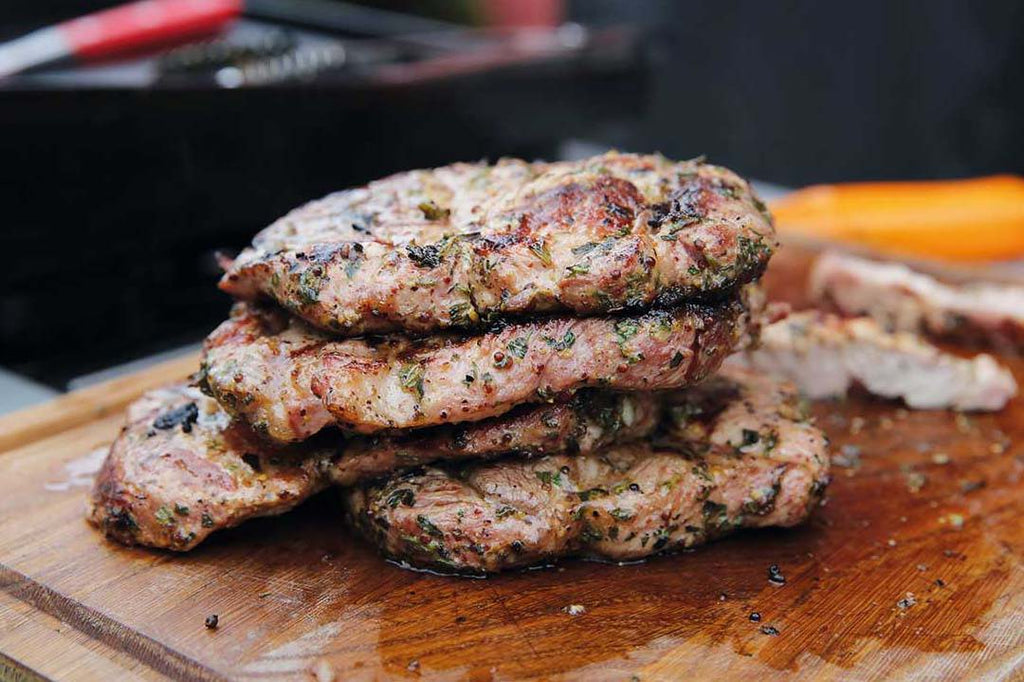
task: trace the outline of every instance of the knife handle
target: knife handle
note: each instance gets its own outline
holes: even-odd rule
[[[72,56],[82,59],[95,59],[139,50],[147,47],[181,42],[186,39],[214,33],[242,13],[242,0],[143,0],[67,21],[55,27],[62,35]]]

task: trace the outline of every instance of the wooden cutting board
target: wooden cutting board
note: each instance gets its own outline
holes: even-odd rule
[[[774,679],[792,675],[820,679],[1024,679],[1024,401],[1018,399],[1000,414],[963,417],[944,412],[906,412],[894,404],[859,397],[815,408],[840,457],[827,503],[804,528],[743,533],[698,550],[625,567],[568,560],[559,566],[478,580],[408,572],[385,562],[341,527],[335,499],[328,493],[291,515],[258,521],[224,533],[187,555],[121,547],[105,541],[82,519],[89,472],[120,427],[122,406],[144,389],[189,374],[197,360],[189,357],[0,419],[0,678],[112,679],[457,679],[480,680],[560,677],[585,680]],[[773,291],[795,297],[805,261],[782,252],[769,279]],[[766,578],[769,565],[778,564],[787,582],[775,587]],[[1024,361],[1007,358],[1019,381],[1024,383]],[[203,626],[211,613],[220,616],[216,631]],[[579,616],[564,612],[571,603],[585,607]]]

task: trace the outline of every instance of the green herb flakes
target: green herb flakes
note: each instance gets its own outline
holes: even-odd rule
[[[402,388],[408,392],[413,393],[421,400],[424,395],[424,371],[422,365],[415,363],[406,363],[401,368],[399,372],[399,378]]]

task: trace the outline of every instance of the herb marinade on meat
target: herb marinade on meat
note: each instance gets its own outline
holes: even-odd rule
[[[279,312],[243,304],[205,342],[201,384],[229,410],[278,443],[302,441],[330,425],[361,433],[474,421],[501,414],[524,402],[546,402],[585,387],[635,391],[675,388],[695,383],[712,373],[732,350],[758,331],[760,291],[748,284],[736,297],[718,304],[683,304],[667,310],[583,318],[556,316],[508,325],[474,336],[443,334],[417,339],[397,335],[337,340]]]
[[[220,287],[239,299],[227,320],[208,336],[194,384],[151,391],[135,403],[95,482],[88,517],[113,540],[183,551],[249,518],[284,513],[327,487],[343,487],[348,518],[391,557],[417,565],[473,572],[498,570],[574,554],[624,560],[695,545],[741,527],[796,524],[808,516],[827,483],[828,461],[824,436],[799,415],[792,390],[733,368],[712,377],[732,351],[757,344],[765,302],[758,281],[776,245],[771,217],[742,177],[699,159],[675,163],[658,155],[610,154],[575,162],[466,164],[402,173],[304,205],[263,230],[227,268]]]
[[[648,436],[659,423],[663,401],[652,394],[616,394],[600,391],[584,391],[568,402],[545,405],[524,405],[501,417],[462,425],[444,426],[406,435],[343,439],[333,433],[293,446],[276,446],[257,436],[243,423],[234,422],[218,403],[191,387],[178,386],[149,392],[129,407],[128,422],[112,446],[94,486],[89,512],[90,521],[119,542],[180,550],[191,549],[215,531],[255,517],[284,513],[329,485],[352,485],[440,460],[485,459],[510,454],[588,453],[603,447]]]
[[[578,456],[555,455],[529,459],[517,458],[479,464],[436,465],[345,492],[345,500],[354,523],[391,558],[416,566],[461,572],[490,572],[575,555],[614,560],[630,560],[697,545],[744,527],[788,526],[803,522],[819,501],[830,477],[826,436],[809,422],[794,387],[733,368],[702,385],[665,397],[673,406],[659,436]]]
[[[402,173],[321,199],[294,210],[257,235],[252,245],[229,264],[220,287],[241,299],[270,298],[313,325],[344,336],[395,331],[423,333],[444,329],[485,329],[495,318],[560,311],[583,316],[697,300],[718,300],[761,275],[776,244],[770,215],[744,179],[726,169],[699,161],[672,162],[660,156],[612,153],[576,162],[532,163],[507,158],[495,165],[465,164]]]

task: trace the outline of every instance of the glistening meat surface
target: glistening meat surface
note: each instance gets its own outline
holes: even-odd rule
[[[393,438],[381,437],[348,439],[325,435],[312,442],[284,447],[270,445],[243,424],[234,423],[215,401],[193,388],[180,386],[151,391],[130,406],[127,424],[116,439],[94,485],[88,518],[110,537],[124,543],[183,550],[191,549],[216,530],[234,526],[250,518],[283,513],[330,484],[348,485],[444,459],[488,458],[510,453],[528,454],[592,452],[609,445],[648,436],[659,422],[662,401],[649,393],[632,395],[590,391],[580,393],[569,403],[520,407],[505,416],[470,424],[440,427]]]
[[[748,334],[756,333],[759,291],[751,284],[735,299],[712,305],[685,304],[668,310],[654,310],[639,314],[582,318],[557,316],[509,325],[474,337],[445,334],[414,340],[401,336],[335,340],[301,322],[280,313],[242,304],[205,342],[202,376],[206,389],[230,411],[248,421],[258,431],[279,442],[301,441],[332,424],[354,432],[367,433],[479,420],[505,413],[521,403],[549,401],[588,387],[635,391],[676,388],[696,383],[715,370],[723,360]]]
[[[623,561],[693,546],[743,527],[792,526],[805,520],[820,499],[828,480],[829,462],[826,437],[803,417],[795,390],[765,378],[733,369],[700,386],[676,394],[677,405],[661,439],[622,445],[578,457],[556,455],[535,459],[509,458],[490,463],[435,466],[346,492],[346,502],[353,522],[388,556],[412,565],[464,572],[491,572],[577,554]]]
[[[192,388],[178,386],[149,392],[129,407],[126,426],[115,440],[95,482],[87,515],[90,521],[110,537],[125,544],[137,544],[179,550],[191,549],[215,530],[234,526],[249,518],[284,513],[328,484],[327,472],[333,452],[330,448],[286,448],[269,446],[243,424],[234,424],[218,404]]]
[[[271,298],[315,326],[346,336],[393,331],[429,332],[447,328],[483,328],[496,317],[558,311],[589,315],[703,298],[719,298],[761,274],[776,244],[770,216],[745,180],[726,169],[697,161],[673,162],[659,156],[612,153],[580,161],[549,163],[504,160],[494,165],[461,163],[435,169],[405,172],[350,190],[336,193],[295,210],[268,227],[228,267],[220,288],[241,299]]]

